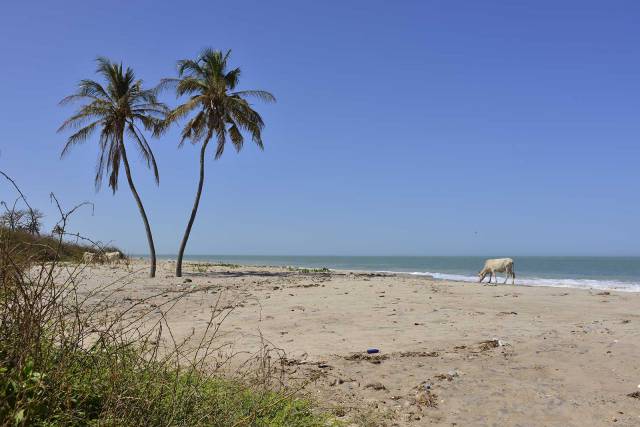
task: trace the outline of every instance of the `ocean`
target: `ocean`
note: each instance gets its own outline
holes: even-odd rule
[[[472,282],[477,280],[477,272],[482,268],[485,259],[495,257],[461,256],[255,256],[233,255],[191,255],[184,258],[190,261],[198,260],[203,261],[255,265],[272,265],[317,268],[326,267],[331,269],[360,270],[379,272],[398,272],[419,275],[427,275],[440,279]],[[640,257],[579,257],[511,256],[514,260],[517,285],[565,287],[640,292]],[[504,276],[500,275],[499,282],[504,281]],[[163,256],[165,260],[176,256]]]

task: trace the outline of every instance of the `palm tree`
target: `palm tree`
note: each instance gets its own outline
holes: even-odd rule
[[[238,152],[242,149],[244,138],[242,132],[248,132],[256,145],[263,150],[261,132],[265,124],[260,116],[246,99],[252,97],[267,102],[275,102],[275,97],[269,92],[258,90],[236,90],[241,72],[239,68],[227,69],[231,50],[224,52],[206,49],[194,60],[178,60],[178,78],[163,79],[161,87],[174,87],[177,97],[188,95],[188,101],[177,107],[169,113],[163,127],[159,128],[157,132],[162,132],[173,122],[193,113],[182,129],[179,147],[188,139],[194,144],[201,142],[199,180],[193,208],[179,249],[176,270],[176,277],[182,277],[182,261],[185,249],[196,215],[204,182],[205,153],[210,140],[215,136],[217,143],[215,159],[221,158],[228,138]]]
[[[143,89],[142,80],[136,79],[133,69],[111,62],[108,58],[100,57],[96,60],[97,64],[96,73],[102,77],[107,86],[93,80],[81,80],[75,93],[62,99],[61,105],[76,101],[83,103],[75,114],[66,120],[59,128],[58,132],[71,128],[76,130],[68,139],[61,153],[61,158],[75,145],[87,141],[96,130],[100,131],[99,142],[99,154],[95,178],[96,191],[100,188],[103,175],[109,175],[109,186],[115,195],[118,185],[118,179],[121,163],[123,164],[130,189],[137,204],[145,227],[151,258],[150,277],[155,277],[156,265],[156,254],[149,222],[139,195],[136,189],[132,178],[125,145],[125,133],[133,143],[154,173],[156,184],[159,184],[158,168],[151,148],[141,130],[140,126],[149,131],[154,130],[165,117],[169,109],[157,100],[155,90]]]

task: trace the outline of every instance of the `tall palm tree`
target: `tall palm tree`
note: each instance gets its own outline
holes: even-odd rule
[[[142,80],[136,79],[133,69],[111,62],[108,58],[100,57],[96,59],[97,65],[96,73],[102,77],[106,86],[94,80],[81,80],[75,93],[62,99],[61,105],[77,101],[82,103],[78,111],[61,125],[58,132],[71,128],[76,130],[68,139],[61,153],[61,158],[75,145],[87,141],[95,131],[99,129],[99,155],[96,170],[95,180],[96,190],[100,188],[103,175],[109,175],[109,186],[115,195],[118,185],[118,179],[121,162],[124,167],[128,184],[139,209],[145,227],[151,258],[150,277],[155,277],[156,265],[156,254],[149,222],[140,197],[133,182],[125,144],[125,134],[138,150],[149,168],[153,171],[156,183],[159,184],[158,168],[151,148],[141,130],[140,126],[148,131],[154,130],[161,122],[169,111],[167,107],[158,101],[155,90],[143,89]]]
[[[163,79],[161,87],[174,87],[177,97],[188,96],[188,100],[169,113],[163,127],[159,128],[158,132],[164,131],[168,125],[192,113],[192,117],[185,124],[181,133],[180,148],[187,139],[194,144],[201,142],[199,180],[193,208],[179,249],[175,275],[181,278],[183,255],[196,215],[204,183],[205,153],[209,143],[215,135],[217,144],[215,159],[221,158],[228,138],[238,152],[242,149],[244,138],[242,132],[249,133],[253,141],[259,148],[263,149],[261,134],[264,124],[262,118],[252,107],[246,98],[255,98],[267,102],[275,102],[275,97],[269,92],[258,90],[236,90],[241,72],[239,68],[228,69],[231,51],[222,52],[206,48],[195,60],[178,60],[178,78]]]

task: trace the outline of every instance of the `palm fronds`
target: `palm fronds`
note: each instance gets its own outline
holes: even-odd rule
[[[100,133],[98,141],[99,151],[95,180],[96,188],[100,187],[104,175],[109,175],[109,186],[114,193],[117,189],[119,169],[124,148],[126,134],[144,159],[148,168],[152,169],[156,182],[159,182],[159,173],[153,152],[140,128],[154,132],[165,120],[169,109],[157,99],[157,89],[144,89],[142,80],[137,79],[132,69],[123,67],[122,63],[115,63],[104,57],[98,57],[96,72],[102,79],[103,83],[88,79],[81,80],[75,93],[62,99],[59,104],[80,103],[78,110],[61,125],[58,132],[71,129],[75,131],[68,139],[61,153],[61,157],[66,155],[73,146],[87,142],[97,129]]]
[[[183,145],[186,139],[196,143],[202,141],[207,134],[216,135],[217,143],[215,158],[219,158],[224,151],[227,140],[231,141],[237,151],[241,150],[244,140],[243,133],[250,134],[253,142],[262,149],[263,145],[261,134],[265,123],[247,100],[253,98],[265,102],[276,102],[275,96],[264,90],[248,90],[236,91],[241,75],[240,68],[229,69],[230,49],[224,52],[205,48],[197,58],[180,60],[177,65],[178,78],[168,78],[161,81],[158,90],[172,88],[178,97],[189,96],[188,100],[168,113],[165,121],[156,128],[156,134],[162,133],[172,124],[186,117],[190,114],[195,113],[183,126],[179,146]]]

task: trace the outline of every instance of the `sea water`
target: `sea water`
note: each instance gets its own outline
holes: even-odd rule
[[[438,279],[461,281],[477,281],[477,273],[483,266],[485,259],[504,256],[310,256],[257,256],[235,255],[187,255],[184,260],[256,265],[269,265],[317,268],[325,267],[338,270],[359,270],[381,272],[395,272],[429,276]],[[511,256],[515,263],[516,283],[535,286],[567,287],[640,292],[640,257],[575,257]],[[504,281],[504,275],[500,274],[500,281]],[[175,258],[175,256],[164,256],[163,258]]]

